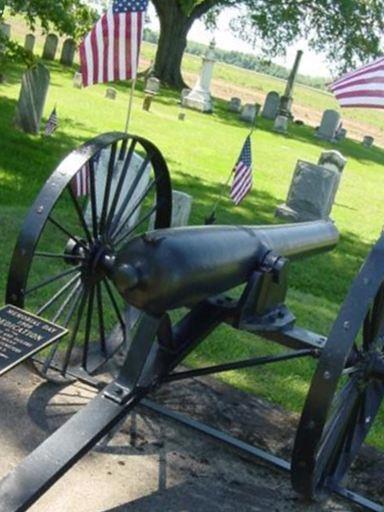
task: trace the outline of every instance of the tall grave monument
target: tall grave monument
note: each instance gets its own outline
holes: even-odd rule
[[[287,129],[289,119],[293,118],[291,110],[293,99],[293,91],[296,78],[301,59],[303,54],[303,50],[298,50],[293,67],[288,78],[284,94],[280,97],[280,103],[277,117],[276,117],[274,126],[275,130],[281,132],[285,133]]]
[[[213,110],[212,98],[210,90],[211,82],[213,74],[214,65],[216,61],[215,54],[215,42],[212,41],[204,57],[200,75],[194,87],[182,100],[182,105],[203,112],[211,113]]]

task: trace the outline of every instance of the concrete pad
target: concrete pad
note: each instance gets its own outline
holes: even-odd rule
[[[76,465],[31,508],[31,512],[190,512],[264,511],[277,512],[353,511],[344,501],[332,500],[322,505],[310,505],[301,501],[291,489],[288,476],[263,465],[246,460],[237,452],[224,447],[209,438],[157,416],[139,407],[127,419],[118,433],[109,439],[105,439]],[[61,389],[43,382],[24,368],[19,368],[2,378],[0,389],[0,439],[2,450],[0,462],[0,477],[4,476],[19,461],[91,398],[96,393],[93,389],[78,383]],[[201,412],[222,384],[207,385],[207,380],[192,385],[182,384],[167,387],[157,396],[162,402],[174,404],[176,409],[191,407],[190,395],[194,385],[201,396],[200,385],[206,388],[205,398],[198,407]],[[222,408],[224,422],[228,422],[227,403]],[[210,407],[214,414],[215,402]]]

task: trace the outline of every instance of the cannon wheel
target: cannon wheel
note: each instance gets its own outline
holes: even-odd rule
[[[355,458],[373,423],[382,402],[384,391],[384,245],[383,235],[372,250],[352,285],[338,315],[322,353],[305,403],[296,437],[293,453],[291,479],[296,491],[311,499],[325,499],[331,491],[338,487]]]
[[[29,212],[21,229],[11,261],[6,297],[7,303],[26,309],[68,328],[69,333],[64,339],[39,354],[32,362],[33,369],[46,379],[61,383],[68,381],[67,370],[80,367],[88,373],[93,374],[125,345],[127,334],[125,306],[106,273],[105,258],[110,258],[130,238],[153,228],[165,228],[170,226],[172,202],[171,185],[166,162],[157,148],[146,139],[117,132],[101,135],[86,143],[66,157],[46,182]]]

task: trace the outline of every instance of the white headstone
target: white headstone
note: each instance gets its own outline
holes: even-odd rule
[[[161,83],[159,79],[155,77],[149,77],[146,82],[144,92],[147,93],[155,95],[159,93]]]
[[[336,140],[336,133],[339,128],[340,124],[340,113],[331,109],[329,109],[324,111],[321,122],[320,126],[316,133],[316,137],[322,139],[327,140],[333,142]]]

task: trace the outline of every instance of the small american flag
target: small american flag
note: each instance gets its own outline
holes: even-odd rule
[[[84,87],[97,83],[104,83],[117,80],[124,80],[137,77],[137,72],[140,48],[142,38],[143,18],[149,0],[114,0],[112,4],[86,36],[80,46],[80,60],[83,83]]]
[[[58,120],[56,108],[55,106],[54,108],[50,115],[46,124],[44,133],[46,136],[50,136],[54,133],[58,126]]]
[[[230,195],[235,204],[238,205],[246,195],[252,189],[252,165],[251,142],[251,137],[249,134],[245,142],[237,162],[234,168],[234,178]]]
[[[384,58],[382,57],[372,63],[358,68],[354,71],[347,74],[335,81],[330,87],[331,91],[335,94],[336,98],[342,107],[384,108]]]

